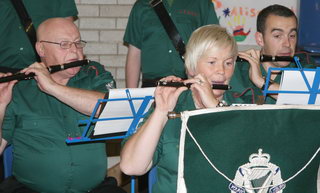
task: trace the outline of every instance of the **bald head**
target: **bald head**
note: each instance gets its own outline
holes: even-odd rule
[[[37,30],[37,39],[38,41],[42,40],[46,40],[50,39],[50,40],[58,38],[56,36],[60,34],[76,33],[76,35],[80,36],[79,31],[76,25],[68,19],[62,18],[51,18],[46,20],[40,24]]]
[[[51,18],[46,20],[40,24],[37,30],[37,39],[36,48],[38,53],[41,58],[41,61],[45,63],[48,66],[59,64],[68,63],[74,61],[83,59],[83,47],[77,47],[75,43],[81,41],[80,33],[76,25],[71,21],[67,19],[63,18]],[[69,47],[61,47],[62,43],[63,42],[71,43]]]

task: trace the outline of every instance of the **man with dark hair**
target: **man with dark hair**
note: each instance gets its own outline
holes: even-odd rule
[[[233,95],[228,97],[235,97],[235,102],[244,103],[263,103],[262,92],[266,83],[266,75],[270,67],[277,67],[281,68],[286,67],[296,67],[295,63],[284,61],[264,62],[260,62],[260,57],[261,55],[293,57],[295,55],[297,40],[297,27],[298,25],[297,18],[293,11],[284,6],[275,4],[265,8],[259,13],[257,21],[257,31],[255,35],[256,42],[262,48],[259,50],[251,49],[243,52],[239,52],[239,57],[246,60],[245,62],[237,62],[235,72],[230,84],[231,84],[233,88],[232,91]],[[269,85],[269,90],[278,90],[281,77],[281,72],[276,72],[271,74],[271,81]],[[265,103],[272,104],[276,102],[277,95],[271,95],[266,98]],[[308,63],[303,55],[299,55],[301,63]],[[252,92],[246,92],[250,90]]]
[[[276,4],[275,5],[269,6],[260,11],[257,17],[257,23],[256,21],[257,27],[257,32],[264,33],[266,26],[266,22],[269,15],[272,15],[284,17],[294,17],[297,23],[297,21],[298,21],[296,16],[293,11],[284,6]]]

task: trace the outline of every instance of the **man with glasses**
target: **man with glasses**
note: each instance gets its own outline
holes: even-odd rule
[[[71,47],[73,44],[77,47],[75,48],[81,49],[79,48],[84,48],[87,42],[83,40],[76,41],[74,42],[66,41],[56,42],[41,40],[40,43],[44,42],[47,43],[55,44],[60,45],[61,48],[63,49],[67,49],[71,48]]]
[[[83,50],[86,42],[81,39],[79,31],[75,24],[69,20],[62,18],[53,18],[45,21],[38,27],[36,48],[42,62],[33,64],[21,71],[26,74],[35,73],[34,80],[26,80],[18,82],[13,81],[0,84],[0,124],[2,131],[2,136],[0,149],[1,153],[7,144],[13,144],[13,176],[0,185],[0,192],[6,192],[10,189],[18,190],[17,192],[52,192],[56,193],[67,192],[93,192],[96,187],[104,187],[105,192],[124,192],[115,185],[109,185],[103,182],[106,174],[107,166],[105,143],[92,143],[69,145],[64,141],[68,138],[80,137],[83,130],[78,124],[79,120],[88,119],[98,99],[103,98],[108,89],[114,85],[114,81],[110,72],[104,70],[102,65],[94,62],[82,67],[73,67],[50,74],[47,68],[53,65],[63,64],[84,59]],[[12,95],[11,101],[11,92],[13,84],[15,84]],[[0,76],[7,76],[11,74],[0,74]]]

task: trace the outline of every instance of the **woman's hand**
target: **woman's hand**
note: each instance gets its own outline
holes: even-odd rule
[[[194,94],[194,97],[196,105],[197,106],[200,108],[211,108],[216,107],[219,102],[218,99],[216,99],[212,90],[212,86],[210,82],[201,74],[199,74],[194,77],[185,81],[185,83],[192,83],[191,87],[190,88]]]
[[[155,98],[156,106],[155,111],[157,111],[162,112],[167,114],[169,112],[173,110],[176,105],[178,99],[180,95],[183,91],[187,90],[187,87],[178,87],[180,88],[172,87],[168,87],[158,86],[155,91]],[[162,79],[161,80],[161,81],[172,82],[170,81],[177,82],[181,82],[182,80],[181,78],[173,76],[169,76]]]
[[[262,73],[260,67],[260,51],[258,50],[251,49],[244,52],[239,52],[239,57],[244,59],[248,61],[250,65],[249,73],[249,77],[252,82],[259,88],[261,88],[265,82],[264,77],[263,79]]]

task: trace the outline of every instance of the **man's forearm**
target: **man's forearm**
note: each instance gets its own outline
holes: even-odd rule
[[[94,91],[87,90],[76,88],[69,87],[62,85],[56,85],[48,94],[52,95],[62,102],[68,105],[78,111],[82,113],[90,116],[96,104],[98,99],[100,99],[104,98],[105,93]]]

